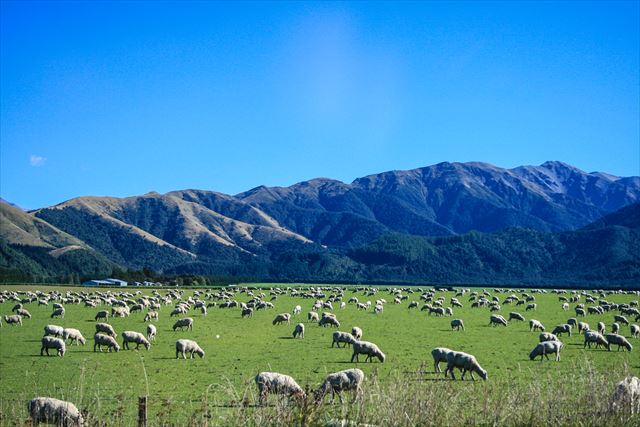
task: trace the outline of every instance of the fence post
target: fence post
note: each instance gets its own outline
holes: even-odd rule
[[[147,396],[140,396],[139,398],[138,417],[138,427],[147,427]]]

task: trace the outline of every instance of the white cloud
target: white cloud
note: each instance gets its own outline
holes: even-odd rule
[[[30,160],[30,165],[34,167],[39,167],[44,165],[47,159],[46,157],[35,155],[32,154],[30,157],[29,162]]]

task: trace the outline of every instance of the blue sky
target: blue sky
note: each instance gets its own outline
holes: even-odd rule
[[[604,171],[621,176],[640,175],[640,2],[621,2],[371,3],[238,3],[104,2],[38,3],[1,1],[0,34],[0,196],[25,208],[38,208],[83,195],[124,196],[189,188],[208,189],[233,194],[261,185],[286,185],[323,175],[348,182],[357,177],[386,170],[415,168],[443,161],[483,161],[507,167],[559,159],[588,171]]]

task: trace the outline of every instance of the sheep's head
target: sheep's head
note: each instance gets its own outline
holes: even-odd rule
[[[380,361],[381,363],[385,363],[384,362],[386,358],[385,354],[383,352],[379,351],[376,355],[376,356]]]
[[[79,340],[79,342],[83,345],[87,344],[86,343],[86,339],[84,337],[80,337]]]
[[[196,354],[202,358],[204,358],[205,354],[205,351],[201,349],[199,349],[195,351]]]
[[[534,360],[539,354],[538,349],[538,347],[537,347],[532,350],[529,356],[530,358],[530,360]]]
[[[488,375],[487,371],[482,368],[478,366],[478,373],[481,378],[486,381],[488,379]]]
[[[633,346],[628,342],[626,342],[622,345],[629,351],[632,351]]]

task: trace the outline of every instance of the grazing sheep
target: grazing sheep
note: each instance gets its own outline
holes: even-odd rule
[[[207,310],[206,306],[202,305],[201,307],[200,305],[201,314],[204,316],[206,316],[208,311]]]
[[[618,345],[618,351],[622,348],[628,350],[628,351],[632,351],[632,346],[628,340],[624,337],[620,335],[612,333],[613,334],[608,334],[607,333],[606,338],[610,345],[614,344]],[[610,348],[609,346],[609,350],[610,352]]]
[[[598,322],[597,327],[599,333],[604,335],[605,333],[606,326],[605,326],[604,322]]]
[[[619,328],[620,328],[619,324],[614,322],[613,324],[612,322],[612,333],[617,334],[619,332]]]
[[[342,347],[346,347],[356,341],[355,337],[351,334],[346,332],[343,332],[337,331],[332,334],[332,343],[331,347],[335,347],[334,346],[335,343],[339,349],[340,347],[339,343],[344,343],[346,344]]]
[[[447,363],[447,367],[445,370],[445,378],[449,372],[451,374],[451,378],[455,380],[455,377],[453,371],[455,367],[462,371],[462,381],[467,371],[470,372],[472,380],[475,380],[473,373],[476,372],[483,380],[487,380],[488,376],[487,372],[479,364],[474,356],[463,352],[451,351],[446,355]]]
[[[567,324],[571,325],[572,328],[577,328],[577,326],[578,322],[576,318],[570,318],[567,320]]]
[[[177,320],[172,327],[174,332],[179,328],[183,331],[185,327],[188,330],[193,330],[193,319],[189,317],[188,317]]]
[[[97,349],[102,352],[101,346],[107,346],[109,352],[113,350],[117,353],[120,349],[120,347],[114,338],[114,337],[100,333],[96,333],[94,336],[94,353]]]
[[[508,322],[507,321],[503,316],[494,314],[490,316],[490,321],[489,325],[495,326],[500,325],[507,326]]]
[[[632,337],[636,338],[640,338],[640,326],[635,324],[631,324],[633,325],[630,325],[630,333]]]
[[[84,420],[80,412],[74,404],[69,402],[47,397],[37,397],[28,402],[27,406],[30,418],[33,426],[37,426],[39,423],[52,424],[59,426],[78,426],[80,427],[84,425]]]
[[[627,325],[629,325],[629,321],[628,320],[625,316],[619,315],[614,315],[614,321],[617,322]],[[19,312],[18,314],[20,314]]]
[[[96,326],[96,333],[104,333],[110,336],[115,337],[117,336],[112,326],[108,324],[104,323],[98,323],[94,326]]]
[[[355,325],[352,329],[351,333],[356,340],[360,340],[362,338],[363,334],[363,333],[362,329],[356,326]]]
[[[127,317],[131,314],[127,306],[122,306],[124,307],[113,307],[111,311],[111,316],[114,317]]]
[[[374,308],[374,312],[375,314],[379,314],[383,313],[384,309],[384,306],[382,305],[376,305]]]
[[[301,399],[305,399],[306,395],[304,391],[291,376],[273,372],[261,372],[255,377],[255,381],[258,388],[259,400],[260,404],[262,405],[266,404],[268,394],[275,394],[284,395]]]
[[[14,325],[18,325],[22,326],[22,316],[18,315],[11,315],[9,316],[5,315],[4,318],[5,323]]]
[[[241,310],[241,316],[242,318],[247,317],[252,317],[253,315],[253,308],[245,308]]]
[[[640,379],[634,376],[630,376],[616,384],[612,398],[612,406],[616,409],[630,410],[631,414],[640,413]]]
[[[96,322],[98,319],[103,319],[107,320],[109,316],[109,312],[105,310],[101,310],[96,314],[95,318]]]
[[[597,348],[601,345],[609,349],[609,344],[603,335],[597,332],[593,331],[587,331],[584,335],[585,339],[583,348],[587,347],[591,348],[591,343],[595,343]]]
[[[150,342],[155,340],[157,334],[157,330],[155,326],[152,324],[148,324],[147,327],[147,338]]]
[[[562,308],[564,311],[568,311],[569,309],[570,308],[568,303],[564,303],[562,304]]]
[[[588,323],[584,322],[578,322],[578,333],[582,333],[590,330],[590,326]]]
[[[576,307],[575,310],[576,316],[586,316],[585,310],[581,307]]]
[[[77,346],[79,342],[81,344],[84,346],[86,342],[86,340],[78,329],[70,328],[65,328],[63,332],[63,338],[65,341],[70,340],[70,344],[73,344],[74,340]]]
[[[146,322],[150,321],[151,319],[155,319],[157,322],[159,319],[159,313],[156,311],[150,311],[146,313],[146,314],[143,321]]]
[[[353,341],[353,352],[351,360],[352,364],[354,361],[358,362],[358,354],[364,354],[368,356],[365,359],[365,364],[367,361],[371,361],[372,357],[377,357],[381,363],[384,363],[386,357],[384,353],[373,343],[365,341]]]
[[[332,403],[336,394],[337,394],[342,404],[342,391],[354,391],[354,402],[362,391],[361,387],[365,377],[364,373],[361,369],[353,368],[333,373],[328,375],[315,394],[315,398],[317,402],[320,402],[328,392],[331,392],[331,401]]]
[[[525,311],[536,310],[537,308],[537,304],[535,303],[531,303],[526,306]]]
[[[447,348],[440,347],[438,348],[434,348],[431,352],[432,356],[434,360],[434,369],[436,373],[438,373],[442,372],[439,365],[440,362],[447,362],[446,355],[453,351]]]
[[[564,346],[562,342],[558,341],[545,341],[539,343],[531,352],[529,356],[532,361],[539,355],[541,363],[545,356],[549,360],[548,354],[552,353],[556,353],[556,361],[560,361],[560,351]]]
[[[308,313],[308,319],[310,322],[319,321],[319,316],[317,312],[313,311],[312,311]]]
[[[52,313],[50,317],[53,318],[64,318],[65,313],[65,309],[63,308],[56,308]]]
[[[545,328],[542,323],[537,320],[533,319],[530,319],[529,323],[530,327],[530,331],[534,331],[538,330],[544,332],[545,330]]]
[[[291,317],[289,313],[282,313],[277,315],[274,319],[272,323],[274,325],[278,325],[284,322],[286,322],[288,326],[290,323],[290,317]]]
[[[300,305],[296,305],[294,308],[293,313],[293,315],[299,315],[301,313],[302,309]]]
[[[572,328],[570,324],[561,324],[563,325],[558,325],[553,329],[552,333],[557,336],[558,336],[563,333],[567,333],[571,338],[572,332],[571,334]]]
[[[20,308],[15,311],[16,315],[19,315],[23,317],[23,318],[25,317],[30,319],[32,317],[29,311],[25,310],[27,309]]]
[[[41,350],[41,357],[46,352],[47,356],[50,356],[48,349],[53,349],[57,350],[57,356],[63,357],[66,351],[66,347],[65,343],[62,339],[48,336],[44,336],[41,341],[42,345]]]
[[[64,328],[60,326],[49,324],[51,325],[46,325],[44,328],[44,336],[46,336],[51,335],[57,337],[62,337],[64,332]]]
[[[206,355],[204,351],[195,341],[187,339],[180,339],[176,341],[176,359],[178,359],[180,352],[185,360],[186,358],[186,353],[190,353],[190,359],[194,359],[193,358],[194,353],[202,358]]]
[[[544,332],[539,335],[539,342],[550,341],[559,341],[558,337],[554,334]]]
[[[295,327],[295,328],[292,335],[293,335],[293,338],[299,337],[303,339],[304,337],[304,332],[305,328],[303,323],[298,323]]]
[[[318,323],[318,325],[323,327],[327,325],[330,325],[336,327],[340,327],[340,323],[339,322],[335,317],[331,316],[323,316]]]
[[[514,320],[525,321],[525,318],[520,313],[516,312],[510,312],[509,315],[509,321]]]
[[[132,342],[136,344],[136,350],[142,344],[148,351],[150,347],[150,343],[143,334],[133,331],[125,331],[121,334],[123,341],[122,345],[123,349],[129,349],[129,342]]]
[[[187,313],[187,309],[181,306],[180,307],[176,307],[170,314],[170,317],[178,316],[182,314],[186,314]]]
[[[454,319],[450,322],[452,330],[454,330],[454,329],[459,331],[460,329],[465,330],[464,324],[462,319]]]
[[[418,307],[418,303],[417,301],[413,301],[409,303],[408,308],[409,309],[417,308]]]

